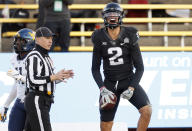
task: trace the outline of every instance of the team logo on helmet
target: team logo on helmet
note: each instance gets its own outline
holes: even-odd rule
[[[35,39],[35,33],[33,32],[28,32],[30,36],[31,36],[34,41]]]
[[[33,30],[26,28],[19,30],[16,34],[14,38],[13,44],[14,50],[17,53],[26,52],[30,51],[34,48],[35,44],[34,39],[35,41],[35,32]]]

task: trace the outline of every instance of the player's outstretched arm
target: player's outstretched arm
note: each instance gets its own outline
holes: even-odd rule
[[[16,98],[17,90],[16,86],[15,88],[15,83],[14,86],[13,86],[9,95],[5,102],[4,106],[0,111],[0,120],[1,122],[5,122],[7,115],[6,117],[8,109],[8,108],[13,100]]]

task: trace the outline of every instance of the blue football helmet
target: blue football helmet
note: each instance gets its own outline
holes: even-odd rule
[[[35,44],[35,32],[33,30],[26,28],[19,30],[16,34],[14,38],[13,46],[14,50],[17,54],[19,53],[31,51],[34,48]]]
[[[110,2],[112,3],[108,3],[105,7],[102,12],[102,16],[104,20],[104,23],[105,27],[109,27],[109,28],[113,29],[121,25],[122,24],[122,20],[124,13],[123,9],[122,9],[118,3]]]

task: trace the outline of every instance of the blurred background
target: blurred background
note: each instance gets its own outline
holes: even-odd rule
[[[113,1],[120,3],[124,10],[125,16],[122,25],[133,26],[139,30],[140,38],[139,44],[141,49],[145,67],[145,72],[140,83],[147,93],[150,98],[153,108],[153,112],[151,121],[148,131],[192,131],[192,74],[192,24],[191,12],[192,6],[192,0],[103,0],[75,0],[68,5],[66,9],[70,15],[66,18],[70,19],[69,27],[70,27],[69,47],[67,51],[63,51],[57,40],[59,37],[60,29],[57,29],[57,37],[52,51],[50,54],[58,71],[62,68],[73,69],[75,73],[74,79],[69,80],[67,84],[59,84],[57,87],[55,101],[51,111],[51,120],[55,131],[65,130],[76,131],[99,131],[99,122],[98,99],[99,90],[92,77],[91,70],[92,46],[90,37],[93,31],[103,27],[103,21],[101,17],[101,12],[106,3]],[[0,89],[0,107],[2,107],[7,96],[13,84],[13,80],[5,74],[10,66],[10,60],[12,56],[13,46],[12,48],[13,37],[18,30],[26,27],[34,30],[45,22],[44,13],[39,6],[39,0],[0,0]],[[115,119],[114,131],[135,131],[139,114],[129,102],[121,100],[120,106]],[[7,122],[5,123],[0,123],[0,131],[7,130]],[[85,92],[89,97],[85,97]]]

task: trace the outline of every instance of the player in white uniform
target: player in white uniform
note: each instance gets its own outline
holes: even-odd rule
[[[24,102],[26,86],[25,84],[26,82],[26,75],[25,62],[27,54],[34,48],[35,42],[34,44],[35,37],[35,33],[33,30],[26,28],[25,28],[18,31],[14,38],[14,42],[13,44],[15,53],[11,61],[11,66],[12,66],[10,70],[8,70],[7,75],[15,79],[15,82],[7,99],[5,103],[4,102],[4,106],[0,112],[0,119],[3,123],[6,119],[6,117],[7,111],[12,101],[16,98],[16,100],[12,109],[10,113],[8,127],[8,131],[23,131],[25,123],[26,113],[24,107]]]

